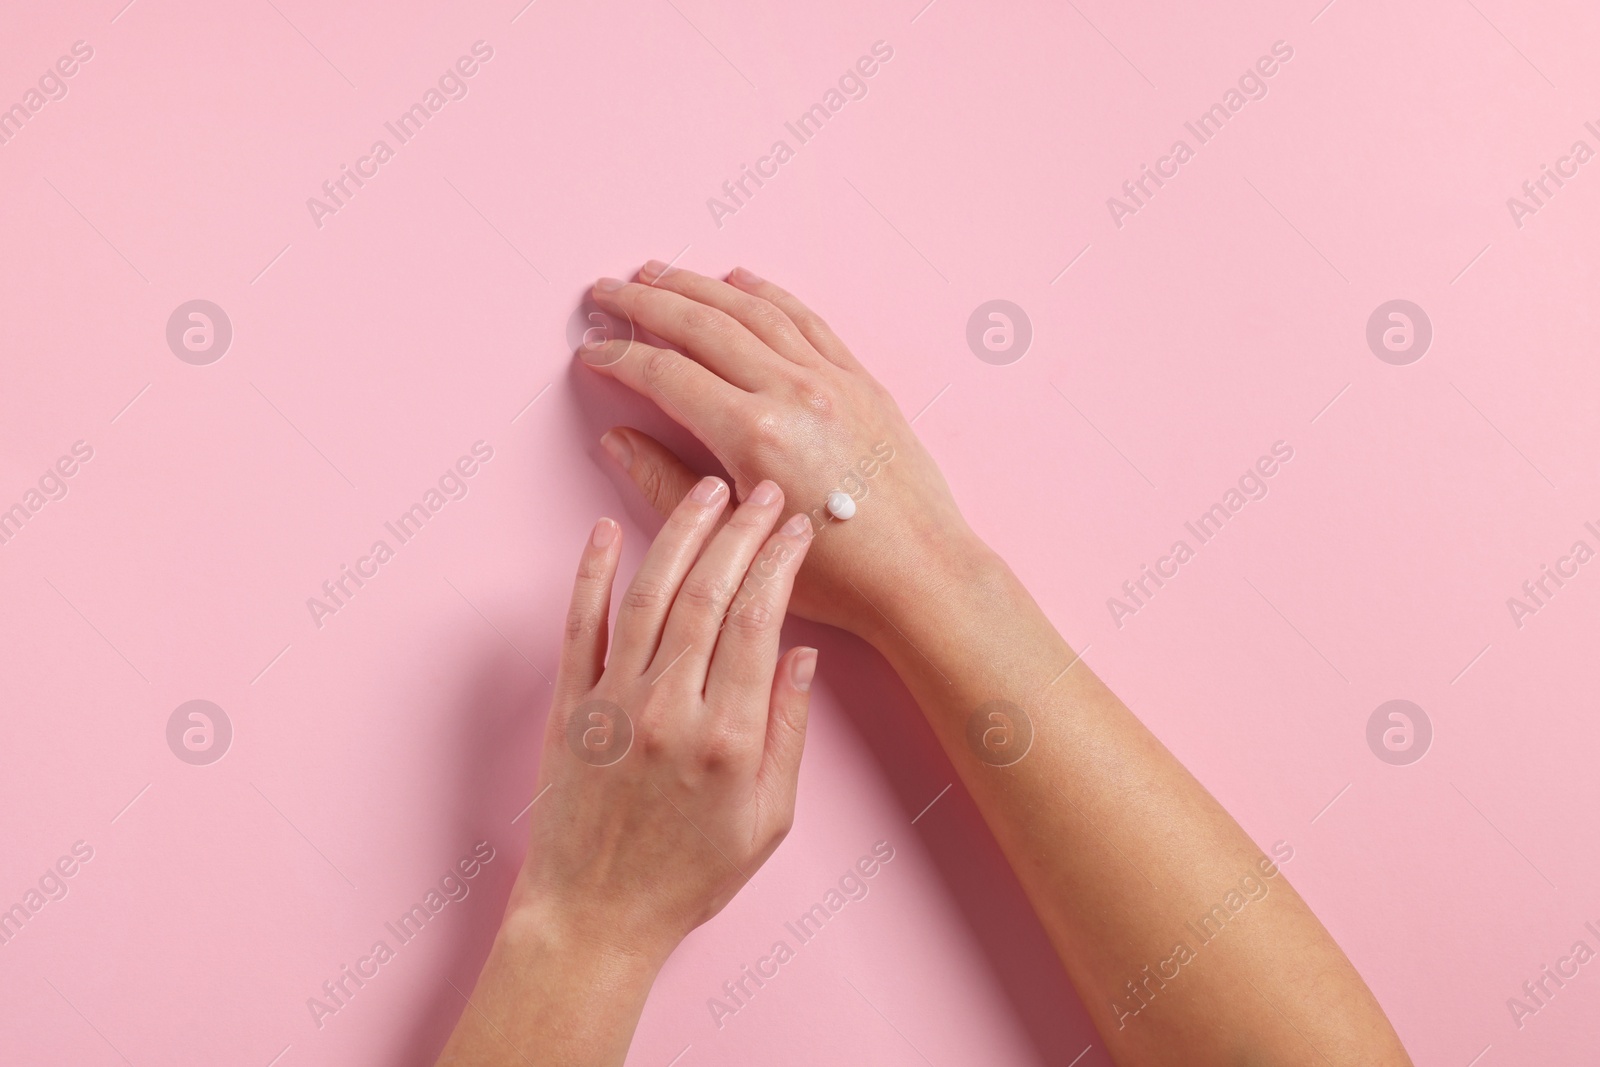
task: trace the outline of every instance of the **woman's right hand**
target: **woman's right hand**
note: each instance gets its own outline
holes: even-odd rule
[[[665,413],[696,435],[730,473],[741,500],[763,478],[778,482],[791,506],[811,515],[817,539],[795,588],[792,609],[801,616],[863,634],[878,625],[982,546],[965,523],[940,472],[885,389],[875,381],[821,318],[779,287],[739,267],[723,281],[651,261],[632,283],[603,278],[592,291],[600,307],[682,351],[620,337],[578,352],[585,364],[655,401]],[[662,515],[668,515],[700,479],[679,457],[640,430],[617,427],[601,442]],[[853,519],[832,519],[824,504],[830,492],[845,491],[858,503]]]

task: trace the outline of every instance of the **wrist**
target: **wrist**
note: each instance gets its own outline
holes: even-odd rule
[[[887,644],[903,640],[905,635],[926,625],[930,619],[956,608],[977,593],[981,602],[983,590],[994,590],[1011,577],[1005,561],[959,520],[954,530],[948,524],[912,533],[900,540],[886,580],[874,583],[872,591],[861,590],[870,603],[851,630],[883,653]]]
[[[622,1064],[661,961],[641,953],[626,951],[615,942],[594,938],[559,909],[525,895],[520,884],[500,926],[457,1028],[439,1063],[516,1063],[505,1056],[505,1047],[539,1049],[542,1063]]]
[[[596,910],[563,904],[552,897],[519,885],[513,892],[497,934],[496,945],[516,954],[559,959],[572,966],[618,983],[631,984],[641,982],[647,989],[657,971],[676,946],[676,940],[665,937],[659,928],[621,921],[621,917],[598,914]]]

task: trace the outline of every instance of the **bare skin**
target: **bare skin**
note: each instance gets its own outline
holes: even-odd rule
[[[786,292],[740,269],[723,281],[650,263],[633,283],[597,282],[595,301],[679,350],[619,340],[579,354],[591,367],[654,400],[721,459],[741,500],[771,481],[814,526],[803,570],[777,583],[793,612],[855,633],[880,651],[912,691],[1006,855],[1116,1063],[1127,1065],[1410,1065],[1399,1039],[1359,975],[1277,866],[1210,795],[1069,648],[1013,574],[965,523],[939,471],[891,399],[819,317]],[[791,816],[805,694],[789,684],[774,632],[762,639],[772,674],[764,737],[782,748],[764,788],[704,775],[705,743],[661,747],[658,761],[598,780],[562,772],[566,744],[552,726],[540,777],[556,785],[535,811],[533,846],[480,983],[441,1064],[517,1064],[517,1047],[539,1063],[621,1064],[651,979],[682,933],[718,910],[779,840]],[[674,515],[700,479],[662,445],[635,429],[614,428],[602,442],[660,512]],[[682,850],[662,850],[667,819],[639,782],[671,780],[675,798],[706,832],[678,838]],[[653,694],[640,707],[645,720],[706,722],[710,688],[671,711]],[[602,653],[576,636],[563,656],[563,678],[595,676]],[[857,517],[841,523],[819,510],[829,491],[842,488],[860,499]],[[714,839],[742,873],[708,881],[707,839]],[[581,865],[562,861],[562,834],[587,834]],[[755,670],[744,692],[711,703],[757,705]],[[551,713],[558,725],[582,693],[572,688]],[[570,658],[585,659],[588,674],[574,675]],[[601,692],[638,693],[600,680]]]

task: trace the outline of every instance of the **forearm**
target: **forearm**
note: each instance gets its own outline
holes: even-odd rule
[[[941,561],[907,574],[895,592],[881,595],[864,632],[896,669],[918,700],[1016,872],[1083,1000],[1119,1063],[1409,1063],[1380,1008],[1339,948],[1281,874],[1229,815],[1069,648],[1004,563],[977,543],[940,544]],[[1219,904],[1225,908],[1208,926],[1196,925]],[[1031,725],[1031,746],[1020,743]]]
[[[622,1064],[647,995],[661,961],[653,955],[628,954],[586,938],[533,908],[516,908],[508,912],[458,1024],[438,1062],[439,1067],[615,1067]]]
[[[629,385],[703,440],[746,490],[756,477],[772,478],[809,511],[839,491],[862,505],[848,522],[819,517],[818,542],[792,607],[806,617],[851,628],[879,646],[916,695],[1011,862],[1110,1048],[1121,1063],[1408,1063],[1365,985],[1309,910],[1227,814],[1066,646],[1012,575],[970,536],[944,480],[892,400],[824,321],[783,289],[739,269],[726,282],[652,262],[634,283],[606,280],[592,290],[596,303],[691,354],[618,339],[582,354],[588,365]],[[612,453],[664,514],[689,490],[695,475],[659,443],[631,430]],[[980,719],[968,747],[968,722],[976,710],[998,700],[1023,709],[1037,736],[1019,761],[985,748],[993,740],[1004,750],[1008,708],[996,704],[993,730]],[[1221,901],[1219,935],[1201,940],[1188,930]]]

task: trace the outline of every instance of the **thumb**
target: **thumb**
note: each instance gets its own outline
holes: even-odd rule
[[[615,427],[601,437],[600,443],[608,454],[629,476],[657,512],[664,517],[670,515],[677,505],[694,487],[700,479],[677,456],[656,440],[641,432],[628,427]]]

